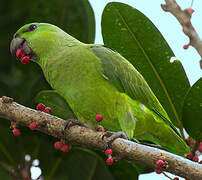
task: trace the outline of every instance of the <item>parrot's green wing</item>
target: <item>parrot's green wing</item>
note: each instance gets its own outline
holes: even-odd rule
[[[140,73],[125,59],[118,53],[108,48],[101,46],[91,46],[91,48],[93,52],[101,61],[103,69],[103,74],[104,78],[108,79],[119,91],[125,93],[133,99],[134,99],[140,102],[152,110],[159,116],[161,117],[163,121],[167,124],[179,135],[178,131],[176,129],[172,123],[171,123],[167,114],[154,94]]]
[[[113,83],[120,92],[124,92],[125,93],[133,99],[137,100],[151,109],[155,110],[161,114],[166,117],[168,117],[168,116],[156,97],[142,76],[138,71],[134,69],[134,67],[119,54],[107,48],[103,47],[95,47],[97,46],[91,48],[94,53],[101,61],[104,72],[104,76],[112,83]]]

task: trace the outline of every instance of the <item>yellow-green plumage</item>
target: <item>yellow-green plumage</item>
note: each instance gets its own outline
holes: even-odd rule
[[[149,87],[144,79],[131,64],[118,53],[99,45],[90,45],[82,43],[72,37],[57,27],[49,24],[41,23],[35,23],[38,27],[34,32],[23,32],[29,25],[22,27],[17,33],[20,37],[25,38],[29,45],[39,58],[36,61],[41,67],[47,80],[50,84],[67,102],[78,119],[92,127],[96,124],[95,117],[98,113],[103,115],[103,121],[100,123],[109,130],[114,131],[118,131],[122,130],[126,132],[129,137],[153,142],[161,145],[169,151],[180,155],[184,155],[189,152],[188,148],[183,140],[176,133],[165,111]]]

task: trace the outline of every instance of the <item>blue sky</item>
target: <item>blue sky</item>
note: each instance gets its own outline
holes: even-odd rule
[[[136,8],[146,15],[152,21],[162,34],[168,43],[175,54],[176,58],[180,60],[183,66],[192,86],[202,75],[202,71],[199,66],[199,60],[201,59],[199,55],[194,48],[190,47],[187,51],[183,49],[183,45],[189,43],[188,38],[182,31],[182,27],[175,18],[169,13],[164,12],[159,5],[164,3],[164,0],[117,0],[116,2],[122,2],[132,6]],[[95,43],[99,44],[104,42],[102,40],[101,29],[101,18],[102,12],[105,6],[109,2],[113,2],[113,0],[89,0],[95,12],[96,22],[96,38]],[[193,6],[192,6],[195,12],[192,16],[191,21],[196,30],[201,38],[202,32],[201,20],[202,18],[202,0],[195,0]],[[158,175],[154,173],[149,174],[140,176],[139,180],[169,180],[163,175]],[[177,2],[181,7],[183,9],[190,7],[192,0],[177,0]],[[181,177],[180,180],[184,180]],[[170,175],[174,178],[175,176]]]

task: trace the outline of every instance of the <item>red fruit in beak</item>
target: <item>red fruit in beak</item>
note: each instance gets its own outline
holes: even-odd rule
[[[28,64],[30,60],[30,57],[29,56],[25,56],[21,58],[22,65],[23,64]]]
[[[18,60],[20,60],[22,56],[22,52],[21,49],[17,49],[16,54]]]

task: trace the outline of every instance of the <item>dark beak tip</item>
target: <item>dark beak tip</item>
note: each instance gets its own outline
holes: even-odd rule
[[[15,37],[17,38],[13,38],[10,44],[10,51],[12,55],[15,55],[16,51],[20,45],[20,44],[25,40],[19,37]]]

